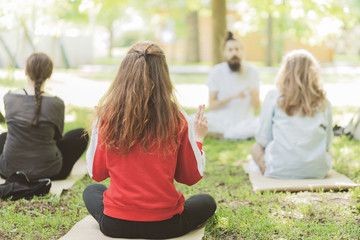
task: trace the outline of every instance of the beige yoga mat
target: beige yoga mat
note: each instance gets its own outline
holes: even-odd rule
[[[72,229],[66,234],[58,240],[101,240],[122,239],[126,239],[124,238],[114,238],[108,237],[102,234],[99,228],[99,226],[95,219],[91,216],[89,215],[74,225]],[[201,228],[196,229],[185,235],[177,238],[171,238],[174,240],[201,240],[204,235],[205,226]]]
[[[77,181],[84,177],[87,172],[86,160],[84,159],[80,159],[75,164],[69,177],[64,180],[60,180],[52,181],[52,185],[50,191],[50,193],[60,196],[63,190],[71,188],[74,184]],[[0,178],[0,184],[4,183],[5,181],[4,179]]]
[[[322,189],[326,191],[333,190],[347,190],[354,187],[359,187],[360,185],[355,183],[344,175],[339,173],[332,169],[327,175],[324,179],[279,179],[267,177],[263,176],[262,174],[249,171],[248,162],[242,164],[245,171],[249,174],[249,178],[252,185],[254,191],[264,192],[265,191],[279,191],[277,192],[286,191],[294,192],[303,191],[309,191],[313,190]]]
[[[63,190],[71,188],[76,182],[77,181],[84,177],[87,172],[87,167],[86,160],[84,159],[79,159],[75,164],[69,177],[63,180],[58,180],[52,181],[52,185],[50,191],[50,193],[55,194],[59,196],[62,194]]]

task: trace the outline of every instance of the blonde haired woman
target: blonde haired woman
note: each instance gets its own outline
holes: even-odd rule
[[[304,50],[294,50],[286,55],[277,78],[277,89],[269,92],[266,97],[263,103],[260,116],[260,125],[255,137],[256,142],[251,149],[251,153],[257,165],[265,176],[277,178],[290,178],[294,179],[311,178],[324,178],[331,167],[331,157],[329,153],[332,136],[332,108],[320,83],[320,67],[314,57],[308,52]]]

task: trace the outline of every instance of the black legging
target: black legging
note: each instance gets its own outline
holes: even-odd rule
[[[0,113],[0,123],[4,123],[5,122],[5,118],[1,112]]]
[[[61,152],[63,160],[63,164],[61,170],[57,175],[50,177],[53,180],[59,180],[67,178],[71,172],[72,169],[77,160],[78,160],[85,151],[87,147],[89,139],[88,133],[82,128],[72,130],[68,131],[57,143],[57,146]]]
[[[201,194],[195,195],[186,200],[184,206],[184,211],[180,214],[178,214],[167,220],[150,222],[142,222],[123,220],[110,217],[104,214],[103,193],[107,188],[101,184],[91,184],[83,191],[83,199],[86,206],[91,215],[96,219],[99,224],[101,232],[110,237],[133,238],[159,239],[179,237],[189,232],[206,221],[209,218],[213,215],[216,209],[216,202],[209,194]]]
[[[0,134],[0,155],[2,154],[6,139],[7,135],[7,132],[3,132],[5,133]]]
[[[77,129],[71,130],[64,135],[57,143],[57,146],[61,152],[63,160],[62,168],[58,174],[54,176],[48,176],[53,180],[59,180],[64,179],[68,177],[75,163],[79,159],[86,149],[88,144],[89,138],[88,134],[84,130],[82,127]],[[2,154],[4,146],[6,140],[7,132],[0,134],[0,155]]]

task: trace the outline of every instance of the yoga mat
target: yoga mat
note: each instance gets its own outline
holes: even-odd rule
[[[277,192],[287,191],[291,192],[308,191],[322,189],[325,191],[334,190],[347,190],[354,187],[359,187],[360,185],[355,183],[344,175],[339,173],[332,169],[327,175],[324,179],[278,179],[274,178],[266,177],[259,173],[255,172],[249,170],[248,162],[242,164],[244,170],[249,174],[249,178],[252,185],[254,191],[264,192],[265,191],[279,191]]]
[[[86,160],[84,159],[79,159],[75,164],[73,168],[69,177],[63,180],[58,180],[52,181],[52,185],[50,191],[50,193],[55,194],[59,196],[62,194],[63,190],[71,188],[76,182],[77,181],[83,178],[87,172],[87,167]]]
[[[58,240],[75,240],[73,239],[80,240],[103,240],[122,239],[126,239],[124,238],[114,238],[108,237],[104,235],[100,232],[99,226],[95,219],[90,215],[89,215],[74,225],[72,229],[66,234]],[[205,225],[203,227],[196,229],[185,235],[177,238],[171,238],[174,240],[201,240],[204,235]]]
[[[75,183],[77,181],[84,177],[87,172],[86,164],[86,160],[84,159],[79,159],[75,164],[69,177],[64,180],[60,180],[52,181],[52,187],[51,185],[50,193],[60,196],[63,191],[63,190],[71,188]],[[5,179],[0,178],[0,184],[5,183]]]

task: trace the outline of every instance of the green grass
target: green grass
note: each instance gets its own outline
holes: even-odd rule
[[[95,61],[95,64],[103,65],[101,64],[108,65],[120,65],[121,61],[122,61],[123,57],[114,58],[116,57],[113,58],[99,59]]]
[[[117,67],[116,66],[114,71],[88,72],[75,69],[55,69],[54,72],[61,72],[66,73],[73,74],[80,77],[97,81],[113,81],[116,75],[117,71]],[[171,78],[174,84],[206,84],[207,80],[208,74],[194,74],[192,73],[186,74],[172,73]],[[326,83],[346,83],[354,81],[360,79],[357,75],[349,73],[350,74],[323,74],[323,81]],[[26,82],[26,78],[14,78],[14,70],[8,69],[6,73],[7,73],[7,77],[3,78],[0,78],[0,86],[6,87],[17,88],[23,87]],[[277,72],[270,71],[264,70],[262,72],[260,68],[259,73],[260,80],[262,84],[274,84],[276,78]],[[114,65],[115,66],[119,65],[118,63]],[[18,69],[15,71],[19,71]]]
[[[4,201],[0,202],[1,209],[0,214],[2,220],[0,224],[0,239],[57,239],[64,234],[78,221],[88,214],[84,205],[80,194],[87,184],[86,179],[81,180],[70,191],[66,192],[59,198],[55,195],[50,195],[42,197],[36,197],[29,201],[23,199],[21,200],[12,202],[8,201]]]
[[[117,72],[116,71],[112,72],[108,71],[110,72],[79,72],[75,73],[76,75],[80,77],[89,79],[97,81],[113,81],[115,77]]]
[[[206,84],[207,80],[207,75],[205,74],[171,74],[171,78],[174,83],[177,84]]]
[[[334,59],[334,61],[347,63],[348,64],[359,65],[360,63],[360,55],[358,54],[346,55],[348,54],[335,54]]]
[[[26,80],[24,79],[13,79],[9,78],[1,79],[0,77],[0,86],[8,88],[23,88],[26,84]]]
[[[184,193],[186,198],[198,193],[209,193],[216,199],[218,206],[216,213],[207,223],[204,239],[214,240],[223,239],[360,239],[359,217],[360,209],[360,188],[345,192],[325,192],[321,191],[292,193],[280,193],[266,192],[262,194],[253,192],[248,176],[241,167],[241,163],[250,159],[249,150],[254,141],[239,141],[221,140],[208,138],[204,142],[204,148],[207,158],[206,169],[203,180],[191,187],[176,183],[177,189]],[[59,198],[53,195],[35,198],[29,201],[25,200],[15,201],[0,201],[0,239],[57,239],[63,235],[78,221],[88,214],[82,200],[82,192],[87,185],[94,182],[86,176]],[[360,184],[360,151],[358,141],[351,140],[345,137],[335,137],[332,146],[332,151],[334,155],[333,165],[336,170],[346,175],[354,181]],[[66,115],[72,115],[73,121],[65,124],[66,131],[73,128],[87,126],[91,118],[92,109],[67,106]],[[335,115],[344,114],[354,109],[334,108]],[[194,109],[187,109],[188,112],[194,112]],[[108,179],[105,184],[109,184]]]
[[[208,75],[206,74],[171,74],[171,79],[174,84],[206,84]],[[78,76],[98,81],[111,81],[116,77],[116,72],[97,72],[93,73],[89,72],[90,73],[84,72],[74,73]],[[323,81],[326,83],[335,83],[342,82],[340,83],[350,82],[358,79],[360,77],[353,75],[337,74],[339,75],[323,75]],[[275,84],[276,74],[278,73],[268,72],[261,72],[260,70],[259,77],[262,84]]]

